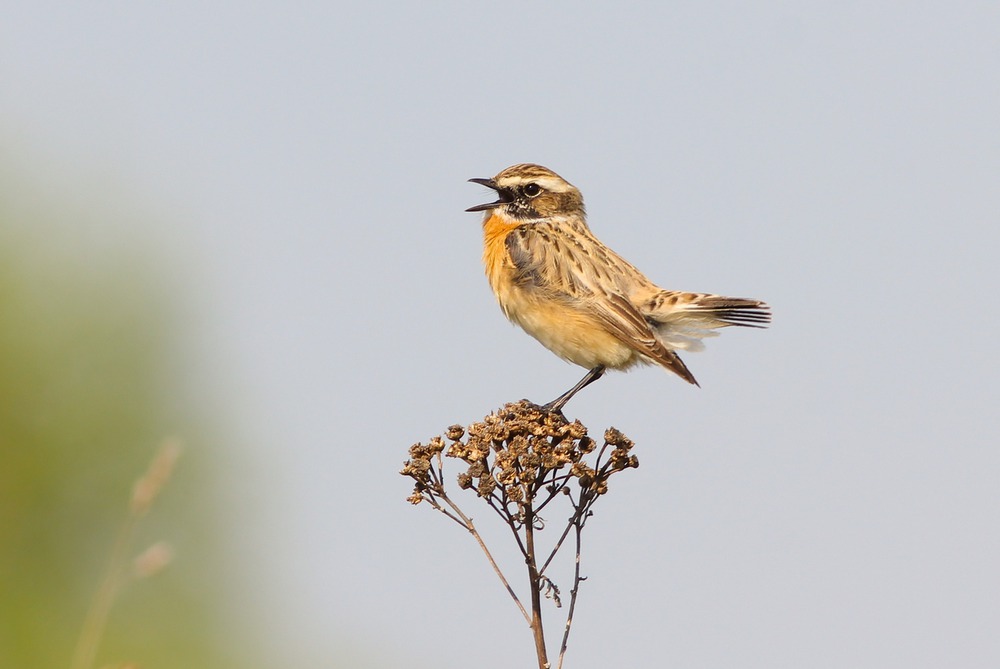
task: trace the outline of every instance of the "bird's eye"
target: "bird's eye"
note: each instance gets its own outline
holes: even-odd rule
[[[523,187],[523,193],[529,197],[533,197],[537,196],[541,192],[541,188],[537,184],[533,183],[530,183]]]

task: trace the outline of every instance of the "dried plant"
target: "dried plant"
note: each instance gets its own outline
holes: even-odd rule
[[[150,577],[166,568],[173,558],[172,548],[164,542],[157,542],[129,561],[134,535],[140,521],[149,511],[171,477],[181,452],[180,443],[175,439],[166,439],[160,446],[147,471],[134,483],[128,506],[128,514],[118,534],[101,583],[91,603],[72,660],[71,669],[91,669],[114,602],[121,588],[130,581]],[[133,664],[120,665],[126,669]]]
[[[580,585],[582,533],[596,500],[608,492],[608,480],[617,472],[638,466],[638,459],[630,453],[634,443],[613,427],[605,432],[603,446],[588,436],[586,427],[578,421],[569,422],[560,412],[552,412],[524,400],[509,404],[466,429],[455,424],[426,444],[413,444],[401,473],[415,480],[414,490],[408,501],[414,504],[426,502],[472,534],[532,631],[540,669],[550,668],[542,620],[542,598],[550,599],[560,609],[562,592],[547,570],[572,532],[575,546],[575,566],[557,666],[563,665]],[[493,510],[509,528],[526,563],[530,598],[530,612],[526,609],[467,514],[461,510],[445,489],[443,456],[462,460],[468,466],[456,477],[459,488],[471,490]],[[550,549],[539,550],[538,533],[552,525],[543,521],[542,510],[550,517],[558,513],[548,505],[559,504],[565,499],[570,507],[567,523]]]

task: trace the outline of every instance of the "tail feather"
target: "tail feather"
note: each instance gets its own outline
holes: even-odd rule
[[[701,339],[718,335],[715,329],[731,326],[765,328],[771,321],[770,307],[763,301],[745,298],[733,298],[708,294],[686,293],[671,291],[662,291],[642,305],[642,311],[662,342],[669,348],[696,351],[703,349]]]
[[[683,312],[705,316],[712,320],[728,325],[763,328],[767,326],[771,321],[770,307],[762,301],[742,298],[731,298],[712,296],[707,296],[702,299],[692,303],[681,310]]]

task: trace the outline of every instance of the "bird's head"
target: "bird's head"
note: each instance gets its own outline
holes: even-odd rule
[[[500,198],[494,202],[473,206],[465,211],[490,211],[514,222],[529,222],[561,216],[584,216],[583,198],[578,189],[557,174],[542,166],[533,164],[519,164],[507,168],[491,179],[477,178],[468,180],[495,190]]]

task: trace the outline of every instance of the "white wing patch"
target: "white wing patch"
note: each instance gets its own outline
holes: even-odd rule
[[[704,350],[705,346],[701,340],[705,338],[716,337],[720,334],[706,326],[695,323],[667,323],[655,328],[655,332],[660,340],[667,348],[692,352],[698,352]]]

